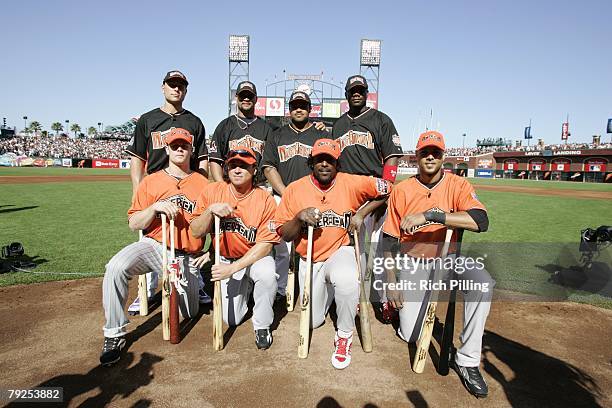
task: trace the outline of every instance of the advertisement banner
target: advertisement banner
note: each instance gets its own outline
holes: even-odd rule
[[[131,160],[127,159],[121,159],[120,162],[120,168],[123,169],[129,169],[131,164]]]
[[[19,158],[18,159],[18,165],[21,166],[32,166],[35,160],[29,157],[21,157]]]
[[[532,139],[531,132],[531,126],[527,126],[529,127],[525,127],[524,134],[524,139]]]
[[[47,167],[46,160],[42,158],[38,158],[34,160],[32,165],[36,167]]]
[[[563,172],[569,172],[570,170],[570,161],[568,160],[553,160],[552,164],[551,165],[551,169],[552,171]]]
[[[367,97],[366,106],[376,109],[378,109],[378,93],[368,93]]]
[[[476,177],[487,178],[493,178],[494,176],[494,171],[489,169],[476,169],[475,173]]]
[[[493,160],[489,158],[482,158],[477,160],[477,168],[482,169],[491,169],[493,166]]]
[[[541,171],[546,170],[546,165],[544,161],[538,160],[533,160],[529,162],[529,164],[528,169],[532,171]]]
[[[467,177],[469,178],[473,178],[475,175],[475,169],[468,169]]]
[[[608,134],[612,133],[612,118],[610,119],[608,119],[607,128],[607,132]]]
[[[504,163],[504,170],[518,170],[518,161],[516,160],[506,160]]]
[[[17,166],[17,155],[9,152],[10,153],[4,153],[6,154],[0,156],[0,166],[9,167],[13,167]]]
[[[100,159],[94,158],[96,159],[92,159],[92,168],[119,168],[119,160],[117,159]]]
[[[63,158],[62,161],[62,166],[65,167],[72,167],[72,159],[68,158]]]
[[[322,112],[322,108],[321,105],[312,105],[311,110],[310,114],[309,112],[309,117],[321,117]]]
[[[266,115],[266,102],[267,98],[263,97],[261,97],[257,99],[255,106],[255,114],[256,116],[265,117]]]
[[[285,108],[285,103],[284,98],[274,97],[267,97],[265,103],[266,116],[269,117],[280,117],[284,116]]]
[[[323,102],[322,111],[322,116],[328,118],[336,118],[340,117],[341,113],[341,105],[340,101],[336,102]]]
[[[343,99],[340,103],[340,105],[341,115],[347,112],[348,112],[349,108],[348,101],[344,100]]]
[[[561,139],[563,140],[567,140],[569,135],[569,124],[568,122],[564,122],[562,125],[562,134]]]
[[[606,172],[607,162],[606,160],[602,159],[590,159],[585,162],[584,169],[584,171],[589,172]]]

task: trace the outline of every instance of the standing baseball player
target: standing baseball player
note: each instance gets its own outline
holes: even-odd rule
[[[128,283],[134,276],[161,270],[162,266],[162,229],[160,213],[174,219],[176,240],[175,244],[176,256],[182,266],[183,276],[179,282],[180,310],[182,316],[191,318],[198,313],[199,270],[204,260],[204,256],[198,256],[203,246],[203,241],[193,236],[189,230],[188,220],[196,207],[196,198],[208,183],[205,177],[190,169],[194,138],[186,129],[176,128],[166,134],[164,144],[170,162],[166,168],[145,177],[139,185],[128,214],[129,225],[132,230],[146,230],[147,234],[142,240],[131,244],[119,251],[107,264],[103,284],[103,303],[106,321],[103,329],[105,339],[100,361],[102,365],[110,365],[118,361],[125,343],[126,326],[129,322],[124,309],[128,292]]]
[[[337,330],[334,341],[334,351],[331,358],[332,365],[339,370],[345,368],[351,363],[351,351],[355,318],[359,299],[359,289],[357,265],[354,248],[350,246],[350,240],[347,232],[352,233],[356,226],[349,221],[355,216],[364,217],[375,207],[362,205],[370,200],[382,206],[393,185],[389,181],[373,177],[352,175],[338,172],[338,159],[340,155],[340,147],[335,140],[327,139],[320,139],[314,144],[309,162],[311,174],[296,181],[287,186],[276,214],[276,229],[285,241],[296,241],[296,251],[301,257],[299,270],[300,276],[300,297],[304,292],[303,282],[305,277],[307,242],[305,230],[308,225],[314,226],[312,281],[310,304],[312,308],[312,327],[316,328],[322,325],[330,305],[335,299],[337,315]]]
[[[387,290],[387,298],[399,311],[400,321],[399,336],[406,341],[414,343],[419,337],[430,292],[420,289],[419,281],[428,281],[434,273],[435,264],[428,264],[425,259],[439,256],[441,243],[444,239],[447,228],[464,229],[477,232],[487,231],[489,222],[485,207],[478,199],[472,186],[466,179],[443,171],[442,167],[445,148],[444,138],[439,132],[429,131],[420,135],[416,148],[419,174],[403,181],[394,188],[388,203],[388,215],[383,227],[383,237],[386,257],[395,257],[398,251],[420,262],[417,267],[412,266],[398,271],[391,269],[386,274],[387,283],[393,283],[398,280],[417,282],[415,289],[402,291]],[[450,362],[471,394],[484,398],[489,390],[479,370],[483,333],[489,311],[494,282],[482,264],[456,261],[456,265],[463,265],[462,269],[455,268],[457,275],[456,281],[470,284],[461,287],[479,287],[488,289],[464,290],[464,324],[460,339],[462,344]],[[451,271],[446,271],[441,278],[448,279]],[[452,244],[449,253],[453,258],[454,249]]]
[[[214,216],[221,217],[220,248],[221,264],[212,266],[212,281],[221,281],[223,320],[232,327],[240,324],[247,312],[249,298],[252,290],[254,301],[252,321],[255,333],[255,341],[258,349],[269,349],[273,340],[270,328],[273,321],[273,305],[277,288],[274,259],[270,254],[274,244],[280,242],[277,234],[271,228],[276,207],[275,199],[265,190],[254,186],[257,169],[256,153],[251,148],[244,146],[238,146],[228,152],[224,173],[227,180],[210,184],[200,194],[191,227],[194,236],[201,237],[208,233],[213,233]]]
[[[345,96],[349,105],[349,111],[342,115],[333,126],[332,134],[341,146],[342,152],[339,162],[342,172],[360,175],[369,175],[395,182],[398,160],[403,154],[398,133],[391,119],[385,114],[366,105],[368,90],[367,80],[362,75],[355,75],[348,78],[345,87]],[[375,254],[378,246],[380,232],[384,220],[386,204],[363,220],[358,218],[353,221],[359,226],[363,222],[365,227],[360,229],[360,249],[363,253],[361,265],[365,277],[367,264],[365,256],[369,246],[365,244],[366,232],[369,236],[370,245],[374,245]],[[391,316],[387,304],[383,302],[383,317],[388,320]]]
[[[191,168],[207,177],[208,154],[205,139],[205,130],[200,118],[182,107],[187,92],[188,82],[186,76],[178,70],[168,71],[164,78],[161,87],[164,98],[164,103],[161,108],[156,108],[140,116],[136,124],[134,134],[126,151],[131,156],[130,171],[134,198],[140,183],[146,174],[152,174],[168,166],[168,157],[165,147],[164,138],[173,128],[184,128],[194,137],[194,150],[191,161]],[[149,299],[154,296],[158,283],[157,271],[146,275]],[[131,313],[137,313],[140,308],[140,299],[137,297],[127,310]],[[201,279],[201,291],[200,295],[202,303],[210,303],[212,299],[203,291],[204,283]]]
[[[274,191],[274,199],[279,203],[284,191],[289,184],[311,173],[310,169],[307,163],[314,143],[321,138],[328,138],[329,134],[324,130],[319,130],[309,119],[311,108],[311,100],[306,92],[296,91],[291,94],[289,102],[289,110],[291,123],[276,130],[267,141],[261,166],[264,173]],[[275,255],[276,269],[279,276],[278,285],[278,296],[284,296],[287,283],[287,273],[289,265],[290,243],[282,241],[275,246]]]

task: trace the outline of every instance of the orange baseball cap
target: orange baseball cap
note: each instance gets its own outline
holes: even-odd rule
[[[435,146],[445,152],[445,143],[443,135],[439,132],[435,131],[426,131],[420,135],[417,143],[416,150],[419,150],[426,147],[431,146]]]
[[[180,128],[173,128],[165,137],[166,144],[169,145],[174,142],[178,140],[184,141],[192,145],[193,145],[193,136],[186,129]]]
[[[243,162],[249,165],[254,165],[257,161],[256,156],[254,152],[251,148],[243,146],[239,146],[229,152],[226,161],[228,164],[232,160],[238,160]]]
[[[331,156],[337,160],[341,153],[339,144],[335,140],[329,139],[323,138],[325,139],[320,139],[316,141],[312,149],[311,156],[314,157],[321,154],[327,154]]]

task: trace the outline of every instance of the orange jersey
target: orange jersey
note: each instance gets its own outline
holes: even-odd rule
[[[270,228],[276,209],[276,203],[271,195],[267,191],[256,187],[244,196],[239,195],[231,184],[226,182],[216,182],[208,185],[198,198],[198,204],[193,218],[202,214],[213,203],[228,203],[234,210],[230,216],[221,219],[220,254],[227,258],[240,258],[252,247],[257,243],[263,242],[276,243],[280,241],[278,235]]]
[[[197,204],[196,200],[202,190],[208,183],[207,179],[196,171],[179,181],[164,170],[160,170],[144,178],[138,187],[137,193],[128,212],[128,218],[134,214],[147,208],[159,201],[170,201],[176,204],[180,210],[175,222],[175,249],[193,253],[200,251],[203,246],[203,240],[192,236],[188,221],[195,210]],[[161,218],[158,214],[147,229],[147,236],[162,243],[162,233]],[[167,244],[170,245],[170,238],[168,229]]]
[[[321,211],[322,217],[314,231],[313,252],[313,262],[323,262],[342,246],[349,245],[349,237],[347,231],[351,218],[360,207],[368,201],[389,194],[393,185],[385,180],[368,176],[355,175],[339,172],[328,191],[322,191],[314,182],[311,175],[306,176],[290,184],[285,191],[277,210],[275,219],[277,229],[287,222],[291,220],[301,211],[306,208],[313,207]],[[304,229],[295,250],[304,258],[306,257],[307,245],[307,235]]]
[[[449,213],[466,211],[472,209],[479,209],[486,210],[483,204],[478,200],[473,187],[465,178],[448,173],[443,173],[442,179],[431,189],[420,182],[417,177],[412,177],[403,181],[396,185],[388,201],[388,210],[387,217],[383,226],[383,232],[394,237],[399,238],[403,251],[414,257],[433,257],[437,255],[437,249],[442,246],[433,243],[445,242],[446,227],[441,224],[429,221],[413,230],[413,235],[407,234],[400,229],[401,221],[405,216],[430,211],[435,211]],[[454,247],[451,247],[450,253],[454,252]]]

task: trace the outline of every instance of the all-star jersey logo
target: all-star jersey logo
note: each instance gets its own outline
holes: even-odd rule
[[[393,135],[392,136],[392,141],[395,146],[401,147],[401,140],[399,135],[395,134]]]
[[[285,162],[289,160],[294,157],[299,156],[306,158],[308,158],[312,151],[312,147],[308,145],[298,142],[287,145],[282,145],[277,147],[280,162]]]
[[[239,146],[244,147],[248,147],[257,152],[261,155],[263,152],[265,142],[255,138],[250,135],[246,135],[239,139],[229,141],[228,146],[229,144],[229,151],[236,150]]]
[[[215,141],[211,139],[208,139],[208,151],[211,153],[217,153],[217,145]]]
[[[413,227],[410,229],[410,233],[413,234],[418,231],[423,229],[431,225],[443,225],[443,224],[431,221],[427,221],[423,224],[418,226]],[[446,212],[437,207],[435,207],[423,212],[433,212],[444,213]]]
[[[270,220],[267,226],[269,231],[273,233],[276,233],[276,230],[277,226],[275,221],[274,220]]]
[[[255,243],[256,238],[257,228],[253,227],[246,226],[240,217],[230,217],[221,219],[221,230],[224,232],[236,233],[240,235],[246,239],[250,243]]]
[[[347,229],[350,223],[352,215],[351,211],[344,212],[343,214],[338,214],[330,209],[322,213],[321,214],[321,218],[315,228],[338,228]],[[305,235],[307,231],[307,226],[303,224],[302,231]]]
[[[150,136],[152,145],[153,145],[153,149],[157,150],[158,149],[163,149],[166,145],[165,139],[168,134],[175,128],[171,127],[170,129],[163,131],[159,131],[151,132]]]
[[[169,201],[173,203],[188,213],[192,214],[196,206],[196,202],[188,199],[185,195],[181,194],[178,194],[165,198],[164,201]]]
[[[368,149],[374,149],[374,143],[372,134],[369,132],[350,130],[349,131],[336,140],[338,142],[342,152],[346,148],[355,145],[359,145],[367,148]]]
[[[387,180],[379,178],[377,178],[376,181],[376,189],[379,195],[386,195],[390,193],[391,187],[391,182]]]

